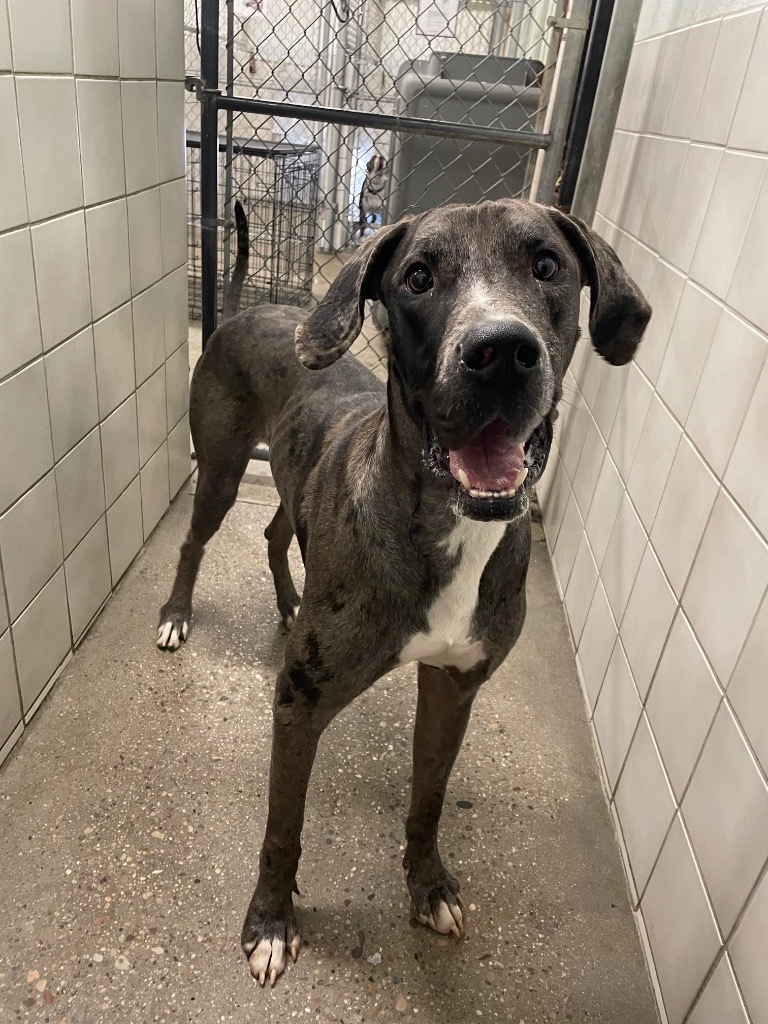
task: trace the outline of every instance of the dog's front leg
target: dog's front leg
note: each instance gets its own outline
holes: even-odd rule
[[[462,937],[464,924],[458,881],[446,871],[439,854],[437,841],[438,827],[449,777],[465,733],[474,699],[480,684],[474,675],[468,676],[419,663],[418,668],[418,701],[413,746],[413,776],[411,804],[406,823],[407,844],[403,864],[416,918],[441,934],[453,934],[458,938]]]
[[[242,931],[241,942],[253,974],[263,986],[267,978],[272,985],[285,967],[288,951],[295,961],[300,945],[300,936],[293,907],[292,892],[297,891],[296,873],[301,853],[300,842],[307,790],[320,735],[338,709],[328,710],[322,697],[313,686],[300,692],[292,682],[289,670],[284,668],[277,680],[273,714],[273,732],[270,769],[267,824],[261,853],[258,883],[250,904]]]

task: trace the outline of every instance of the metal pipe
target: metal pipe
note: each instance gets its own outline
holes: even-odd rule
[[[230,281],[231,247],[229,237],[229,233],[233,224],[232,213],[233,178],[233,130],[234,112],[230,110],[226,112],[225,131],[225,170],[223,214],[224,222],[224,235],[222,281],[223,304],[226,302]],[[226,71],[226,91],[228,95],[234,95],[234,0],[226,0],[227,10]]]
[[[562,176],[558,197],[558,205],[568,209],[572,202],[577,179],[579,175],[586,137],[589,127],[606,44],[614,10],[615,0],[594,0],[590,27],[568,131]]]
[[[537,202],[551,203],[561,166],[563,151],[589,19],[590,0],[574,0],[566,25],[566,30],[560,57],[557,81],[548,109],[551,113],[549,128],[551,143],[539,165],[534,197]]]
[[[201,284],[202,306],[202,348],[216,328],[217,307],[218,175],[218,117],[217,92],[218,86],[219,0],[202,0],[201,21],[201,77],[203,84],[201,100],[201,142],[200,165],[201,197]]]
[[[601,72],[595,96],[592,113],[571,208],[572,212],[590,224],[594,215],[615,126],[643,0],[621,0],[620,16],[613,18],[606,45]]]
[[[443,122],[407,116],[390,115],[354,110],[294,104],[216,95],[214,99],[218,108],[272,116],[290,117],[302,120],[354,126],[385,131],[394,131],[467,141],[474,141],[505,145],[516,145],[536,149],[547,149],[551,141],[551,134],[493,127],[484,127],[453,122]]]

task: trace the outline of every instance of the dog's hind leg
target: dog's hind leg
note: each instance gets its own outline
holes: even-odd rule
[[[291,574],[287,555],[294,533],[282,502],[264,533],[268,543],[268,563],[273,576],[277,600],[277,605],[284,624],[288,628],[294,626],[300,603]]]
[[[180,559],[175,580],[170,597],[161,610],[158,629],[157,644],[161,649],[175,650],[186,638],[191,617],[193,590],[205,546],[219,528],[225,516],[236,500],[239,484],[248,462],[247,451],[238,461],[237,465],[231,464],[226,473],[213,473],[207,464],[200,464],[190,529],[182,546]]]

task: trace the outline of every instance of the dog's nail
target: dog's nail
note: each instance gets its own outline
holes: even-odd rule
[[[171,632],[170,638],[169,645],[173,650],[177,649],[179,645],[179,635],[177,629],[174,627]]]
[[[187,637],[188,631],[188,624],[186,621],[182,624],[181,633],[181,639],[185,641]]]
[[[295,962],[297,958],[300,947],[301,942],[301,938],[298,933],[291,941],[290,946],[290,950],[293,961]]]
[[[278,974],[277,970],[274,966],[270,972],[270,987],[274,987]]]

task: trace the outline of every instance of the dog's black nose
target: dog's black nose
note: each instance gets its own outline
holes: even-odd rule
[[[541,345],[531,330],[521,322],[498,320],[476,325],[468,330],[459,346],[460,359],[468,369],[481,378],[489,380],[499,374],[512,374],[519,378],[526,378],[536,371],[541,358]]]

